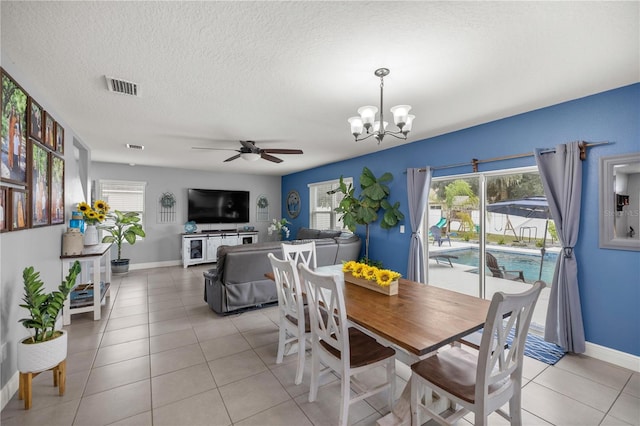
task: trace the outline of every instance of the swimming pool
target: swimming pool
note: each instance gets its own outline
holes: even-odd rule
[[[523,271],[527,282],[533,282],[539,279],[540,267],[540,255],[536,255],[517,252],[510,252],[499,250],[494,250],[488,249],[487,251],[494,255],[498,261],[499,265],[504,266],[506,270]],[[450,250],[439,252],[457,256],[457,259],[450,259],[454,263],[478,267],[479,251],[473,247],[459,250]],[[547,283],[552,282],[557,257],[557,253],[545,253],[541,279]]]

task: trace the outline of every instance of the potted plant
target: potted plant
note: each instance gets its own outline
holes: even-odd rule
[[[103,236],[102,243],[115,243],[117,247],[117,258],[111,261],[112,272],[117,273],[123,273],[128,272],[130,259],[122,259],[122,246],[125,241],[130,244],[134,245],[138,236],[145,237],[146,235],[140,223],[139,212],[123,212],[116,210],[106,216],[113,224],[103,225],[98,228],[106,231],[111,235]]]
[[[30,316],[20,320],[24,327],[32,331],[33,335],[21,341],[18,347],[18,370],[22,372],[38,372],[53,368],[66,359],[67,349],[67,335],[65,331],[55,329],[57,319],[67,297],[75,285],[76,278],[81,269],[80,263],[76,260],[71,267],[65,280],[58,286],[58,290],[45,294],[43,290],[44,285],[40,278],[40,273],[35,271],[32,266],[23,269],[23,278],[24,288],[23,303],[19,306],[28,309]]]
[[[369,260],[369,225],[378,220],[378,211],[382,208],[383,214],[379,225],[384,229],[390,229],[398,225],[405,217],[399,209],[401,203],[397,202],[391,205],[388,200],[390,190],[386,183],[391,182],[393,178],[392,174],[387,172],[378,178],[365,166],[359,179],[361,191],[359,196],[355,196],[355,189],[350,183],[347,187],[341,175],[338,188],[328,192],[329,194],[340,193],[345,194],[335,211],[342,214],[341,220],[351,232],[355,232],[357,225],[364,225],[366,234],[365,243],[365,256],[362,262],[373,266],[381,266],[379,262]]]

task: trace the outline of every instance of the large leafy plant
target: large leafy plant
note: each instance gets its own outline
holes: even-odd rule
[[[76,278],[82,269],[79,262],[75,261],[69,270],[69,273],[65,279],[60,285],[57,290],[50,293],[44,293],[44,284],[40,279],[40,273],[35,271],[32,266],[28,267],[23,270],[24,293],[23,302],[20,306],[28,310],[30,314],[30,318],[24,318],[20,320],[24,327],[33,330],[34,334],[26,343],[35,343],[47,341],[57,336],[55,332],[55,324],[59,314],[68,295],[75,285]]]
[[[399,209],[401,203],[397,202],[392,205],[388,200],[390,190],[387,184],[393,180],[393,175],[387,172],[378,178],[365,166],[360,176],[360,194],[355,196],[355,189],[352,184],[347,185],[341,176],[338,188],[329,192],[329,194],[340,193],[345,194],[335,211],[341,214],[342,224],[354,233],[358,225],[364,225],[366,234],[365,243],[365,255],[364,262],[368,264],[373,263],[369,258],[369,226],[378,220],[380,210],[382,209],[382,217],[380,221],[380,227],[384,229],[390,229],[398,225],[405,217]]]
[[[140,223],[139,212],[123,212],[116,210],[112,213],[106,215],[113,224],[99,226],[98,229],[107,231],[110,235],[103,237],[102,242],[105,243],[115,243],[117,246],[117,260],[121,260],[121,253],[122,245],[125,241],[132,245],[134,245],[138,236],[145,237],[146,235]]]

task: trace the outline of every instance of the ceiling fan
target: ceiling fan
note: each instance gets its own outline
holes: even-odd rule
[[[230,150],[238,152],[239,154],[233,156],[223,161],[225,162],[229,162],[241,157],[247,161],[255,161],[261,158],[276,163],[280,163],[284,160],[269,154],[303,154],[303,151],[299,149],[275,149],[277,148],[262,149],[256,146],[255,141],[244,141],[240,140],[239,142],[241,145],[240,149],[215,148],[203,147],[192,147],[193,149],[212,150]]]

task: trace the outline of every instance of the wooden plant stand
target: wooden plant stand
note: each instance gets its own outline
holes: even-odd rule
[[[18,399],[20,400],[24,399],[24,404],[25,410],[30,409],[32,404],[32,379],[40,374],[42,372],[20,372],[19,377],[19,384]],[[63,360],[57,365],[46,371],[53,371],[53,386],[59,388],[59,395],[63,396],[65,391],[66,383],[66,360]]]

